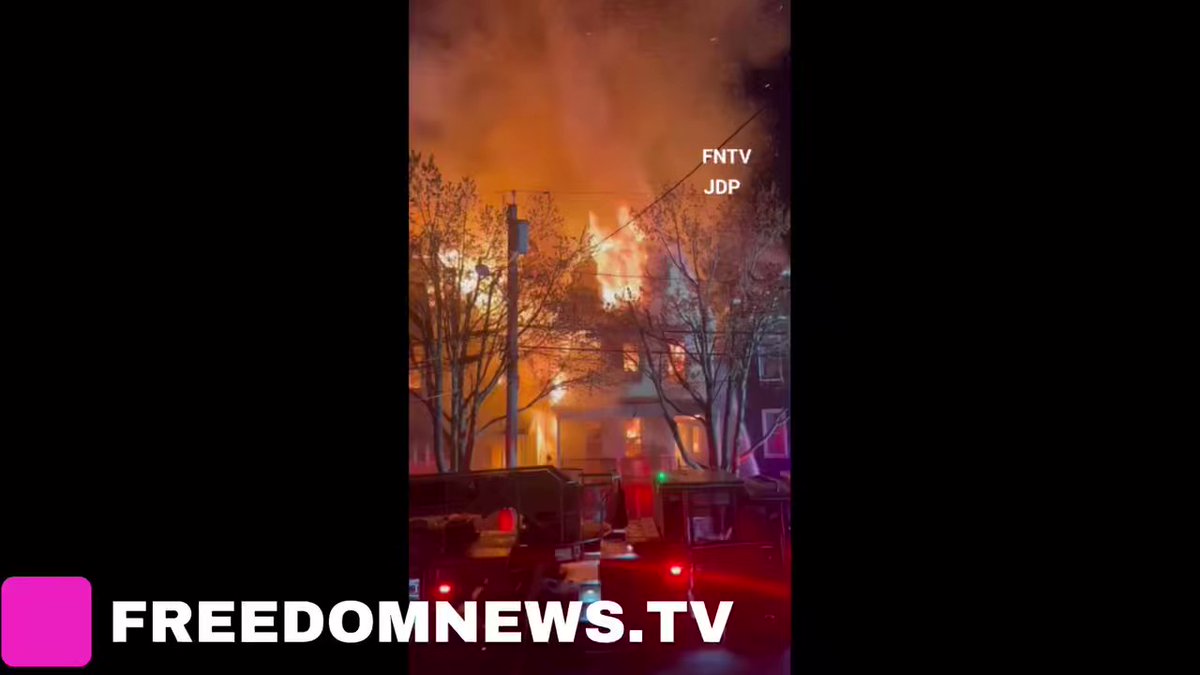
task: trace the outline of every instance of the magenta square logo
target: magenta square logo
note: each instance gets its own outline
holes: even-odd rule
[[[82,668],[90,662],[92,643],[92,591],[90,581],[81,577],[10,577],[0,587],[0,659],[10,667]]]

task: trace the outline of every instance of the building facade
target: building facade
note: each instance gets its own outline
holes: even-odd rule
[[[646,356],[638,345],[635,332],[615,321],[597,343],[611,372],[603,386],[560,390],[520,414],[518,462],[520,466],[548,465],[594,473],[616,471],[622,476],[630,518],[650,514],[653,482],[659,473],[685,466],[652,381],[645,372]],[[754,452],[739,465],[739,473],[775,476],[791,473],[791,423],[777,423],[790,409],[790,316],[780,316],[772,339],[765,339],[755,358],[747,383],[745,433]],[[414,474],[437,471],[433,456],[432,425],[428,409],[414,397],[421,396],[419,377],[410,381],[409,471]],[[684,390],[669,377],[661,380],[675,406],[671,409],[683,443],[693,457],[706,464],[711,460],[704,426],[694,417],[699,411]],[[479,435],[470,468],[474,470],[504,468],[504,425],[502,421]],[[591,303],[580,314],[601,317],[603,294],[596,283],[584,281],[576,290],[578,303]],[[505,391],[502,382],[488,401],[486,419],[504,412]],[[670,278],[662,263],[648,266],[650,272]],[[594,266],[581,276],[594,280]],[[647,293],[662,292],[651,285],[641,289]]]

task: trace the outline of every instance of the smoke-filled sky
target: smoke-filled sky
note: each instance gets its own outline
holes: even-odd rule
[[[715,147],[756,110],[745,94],[744,72],[776,63],[789,48],[789,0],[416,0],[410,4],[410,141],[414,150],[434,154],[448,179],[471,175],[489,201],[500,203],[500,190],[554,190],[570,221],[584,204],[601,211],[621,201],[635,205],[647,203],[663,184],[675,182],[700,161],[702,148]],[[773,149],[764,146],[763,127],[756,120],[729,145],[756,149],[751,161],[766,162]],[[697,186],[707,185],[710,177],[733,177],[738,169],[706,167],[692,178]],[[579,192],[618,191],[628,195],[570,195]]]

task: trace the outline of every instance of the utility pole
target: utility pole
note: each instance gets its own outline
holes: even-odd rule
[[[529,226],[527,221],[517,220],[516,194],[514,190],[512,194],[513,201],[507,208],[508,236],[508,277],[507,320],[508,327],[507,344],[508,361],[507,368],[507,405],[505,447],[505,469],[517,469],[518,421],[519,415],[518,310],[519,287],[518,256],[528,251]]]

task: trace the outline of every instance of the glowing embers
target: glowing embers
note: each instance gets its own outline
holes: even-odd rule
[[[597,279],[602,301],[606,307],[615,307],[626,301],[639,297],[642,290],[642,279],[646,265],[645,234],[635,223],[630,222],[630,208],[624,205],[618,208],[617,226],[609,232],[602,231],[596,214],[589,212],[589,230],[594,248],[592,254],[597,266]]]

